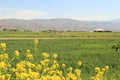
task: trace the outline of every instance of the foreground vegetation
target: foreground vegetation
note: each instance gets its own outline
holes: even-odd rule
[[[70,37],[74,37],[72,38],[77,37],[108,37],[106,38],[113,37],[117,37],[115,38],[120,37],[120,32],[54,32],[52,31],[48,32],[50,31],[46,32],[30,32],[24,31],[26,32],[22,31],[14,31],[16,32],[12,31],[14,32],[8,31],[0,31],[0,38],[34,38],[38,37],[36,38],[43,37],[43,38],[46,37],[44,38],[49,37],[54,37],[52,38],[58,37],[56,38],[60,37],[60,38],[64,37],[62,38],[66,37],[64,38]]]
[[[47,77],[53,80],[62,80],[66,79],[70,80],[70,78],[73,80],[99,80],[119,80],[120,78],[120,64],[119,66],[120,60],[120,53],[119,49],[117,52],[113,49],[111,49],[113,45],[118,43],[120,39],[55,39],[51,40],[39,40],[39,44],[33,44],[33,40],[1,40],[0,42],[3,42],[7,44],[7,48],[4,48],[4,43],[3,45],[3,49],[1,46],[1,58],[0,56],[1,61],[1,65],[5,64],[0,69],[2,74],[0,75],[1,80],[4,80],[4,78],[9,78],[9,77],[14,80],[26,80],[28,77],[28,80],[35,80],[39,79],[45,80],[47,79],[43,79]],[[6,58],[5,55],[9,55]],[[52,71],[50,74],[50,70]],[[109,70],[106,69],[110,68],[109,69]],[[23,71],[18,71],[21,70]]]

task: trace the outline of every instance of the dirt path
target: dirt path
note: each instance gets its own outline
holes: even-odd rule
[[[0,38],[0,40],[31,40],[36,39],[34,38]],[[56,39],[54,38],[36,38],[38,39]]]

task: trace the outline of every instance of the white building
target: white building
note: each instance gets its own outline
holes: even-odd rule
[[[106,30],[104,29],[96,29],[92,32],[106,32]]]

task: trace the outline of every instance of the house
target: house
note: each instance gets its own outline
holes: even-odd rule
[[[96,29],[92,32],[113,32],[108,30],[102,29]]]
[[[92,32],[105,32],[105,30],[103,29],[96,29]]]

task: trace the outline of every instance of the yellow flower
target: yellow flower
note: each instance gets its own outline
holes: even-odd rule
[[[0,55],[0,59],[3,59],[3,55]]]
[[[63,63],[62,66],[64,68],[67,66]]]
[[[72,72],[73,68],[71,67],[67,69],[70,70],[68,71]]]
[[[103,72],[100,72],[96,75],[99,77],[103,75]]]
[[[100,80],[100,78],[98,77],[92,77],[92,80]]]
[[[41,76],[40,80],[47,80],[49,79],[45,76]]]
[[[28,50],[30,49],[26,50],[26,57],[30,59],[34,58],[33,57],[33,55],[32,55],[30,50]]]
[[[3,54],[3,58],[5,59],[8,59],[8,54]]]
[[[27,54],[26,57],[30,59],[34,58],[33,57],[33,55],[31,54]]]
[[[35,64],[31,64],[31,68],[34,68],[35,66]]]
[[[30,77],[34,79],[39,77],[39,73],[37,72],[29,72]]]
[[[19,56],[19,51],[17,50],[14,51],[15,56],[19,57],[17,56]]]
[[[95,77],[91,77],[92,80],[95,80]]]
[[[77,69],[75,69],[75,73],[77,74],[80,74],[81,72],[81,70]]]
[[[51,80],[61,80],[60,76],[54,75],[51,77]]]
[[[41,60],[41,62],[40,60],[41,65],[45,65],[45,62]]]
[[[56,64],[57,62],[57,60],[53,60],[53,63]]]
[[[42,66],[38,64],[35,68],[37,70],[41,70]]]
[[[6,74],[7,80],[10,80],[11,76],[11,74]]]
[[[108,70],[109,68],[109,66],[105,66],[105,70]]]
[[[43,69],[43,73],[46,73],[47,71],[47,69]]]
[[[52,66],[53,69],[56,69],[57,67],[54,63]]]
[[[54,59],[57,58],[57,54],[53,54],[52,56]]]
[[[71,72],[70,72],[67,74],[70,79],[65,79],[68,80],[77,80],[77,76],[74,76],[76,75]]]
[[[49,54],[44,52],[43,54],[42,52],[42,56],[45,58],[48,58],[49,56]]]
[[[105,70],[105,68],[102,68],[103,73]]]
[[[57,70],[56,72],[58,75],[62,76],[62,73],[64,72]]]
[[[5,49],[6,47],[6,43],[1,43],[0,46],[1,48]]]
[[[26,49],[26,53],[30,53],[32,52],[28,49],[27,51]]]
[[[77,64],[78,66],[82,65],[82,62],[80,61],[79,60]]]
[[[0,80],[5,80],[5,75],[0,75]]]
[[[45,63],[49,63],[51,61],[49,59],[45,59],[44,61]]]
[[[14,72],[17,70],[14,68],[12,68],[11,71]]]
[[[5,62],[0,62],[0,68],[3,68],[3,70],[6,66]]]
[[[39,42],[37,38],[35,39],[34,40],[34,45],[37,46]]]
[[[28,77],[28,74],[26,73],[21,73],[20,76],[20,80],[22,80]]]
[[[95,71],[100,72],[100,67],[95,67]]]

